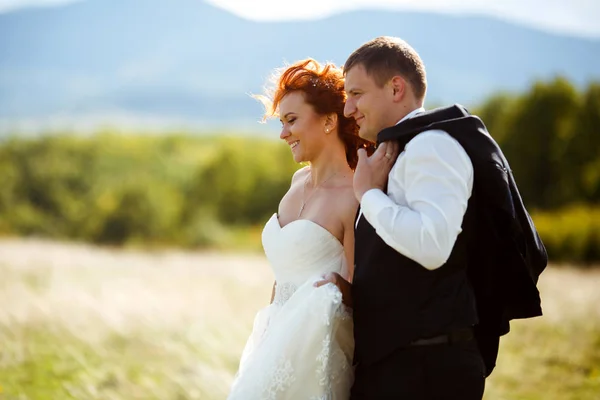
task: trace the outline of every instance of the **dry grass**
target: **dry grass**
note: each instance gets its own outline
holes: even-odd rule
[[[254,313],[269,301],[272,275],[263,256],[208,253],[112,251],[89,246],[20,240],[2,240],[0,246],[0,400],[25,399],[224,399],[237,365],[238,358],[250,329]],[[513,330],[502,342],[498,368],[487,382],[486,399],[599,399],[600,388],[600,271],[580,271],[568,268],[552,268],[543,274],[539,285],[544,298],[545,318],[513,322]]]

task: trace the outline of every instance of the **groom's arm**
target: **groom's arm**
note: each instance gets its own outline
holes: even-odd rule
[[[394,187],[403,188],[406,204],[398,204],[378,188],[367,190],[361,198],[361,208],[365,216],[381,238],[392,248],[430,270],[440,267],[447,261],[461,229],[462,222],[473,186],[473,166],[467,154],[457,141],[445,132],[437,130],[421,133],[408,143],[403,153],[396,163],[402,163],[392,170],[388,178],[396,184],[388,186],[388,194],[394,198]]]

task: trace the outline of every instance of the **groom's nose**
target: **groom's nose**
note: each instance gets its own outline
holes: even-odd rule
[[[344,107],[344,116],[348,118],[352,117],[352,116],[356,111],[356,107],[354,101],[354,100],[350,99],[347,99]]]

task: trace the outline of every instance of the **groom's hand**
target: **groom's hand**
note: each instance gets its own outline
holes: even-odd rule
[[[371,189],[377,188],[383,190],[387,181],[389,173],[396,160],[399,150],[399,144],[395,141],[382,142],[373,154],[369,157],[364,149],[358,149],[358,161],[353,180],[354,192],[357,199],[360,202],[364,193]]]
[[[346,280],[337,273],[333,272],[324,275],[322,280],[315,282],[314,286],[319,287],[329,283],[336,285],[342,294],[342,302],[348,307],[352,308],[351,283]]]

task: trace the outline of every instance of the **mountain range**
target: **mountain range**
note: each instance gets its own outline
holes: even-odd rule
[[[535,80],[546,80],[561,74],[579,87],[600,78],[600,40],[558,35],[487,17],[414,12],[363,10],[346,12],[318,20],[287,22],[257,22],[244,19],[200,0],[87,0],[51,8],[27,8],[0,14],[0,130],[28,127],[40,129],[56,124],[90,126],[104,124],[212,126],[258,129],[263,107],[248,94],[260,92],[275,67],[308,57],[341,65],[352,51],[366,41],[380,35],[398,36],[406,40],[419,52],[427,68],[429,87],[427,105],[459,102],[468,106],[478,104],[497,91],[523,91]]]

